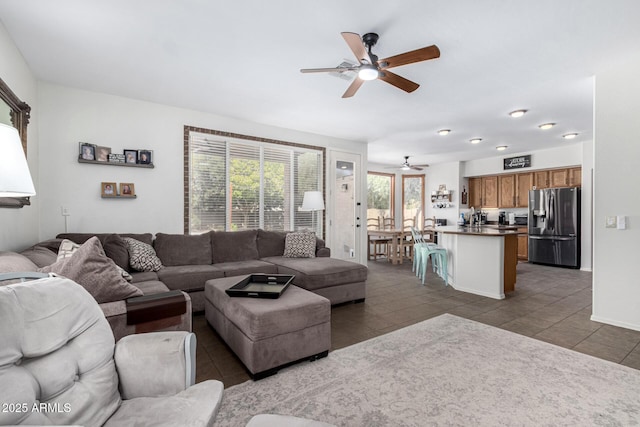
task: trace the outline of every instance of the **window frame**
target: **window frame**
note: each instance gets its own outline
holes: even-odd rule
[[[217,130],[185,125],[183,139],[183,164],[184,168],[183,179],[184,198],[183,199],[183,230],[185,235],[190,234],[190,185],[189,181],[190,173],[190,148],[189,144],[191,132],[210,135],[222,138],[238,140],[240,142],[250,142],[262,144],[269,144],[299,148],[307,150],[311,150],[320,152],[322,157],[320,164],[320,190],[326,195],[326,148],[324,147],[260,137]],[[317,214],[320,216],[321,228],[323,236],[318,236],[324,239],[325,229],[325,210]],[[259,191],[263,191],[262,181]]]

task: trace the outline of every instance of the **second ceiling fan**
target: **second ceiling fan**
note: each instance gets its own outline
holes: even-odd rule
[[[377,43],[379,36],[375,33],[367,33],[361,38],[359,34],[348,32],[341,32],[343,37],[358,61],[359,65],[347,67],[301,69],[301,73],[357,71],[358,75],[341,97],[345,98],[352,97],[366,80],[372,80],[379,79],[409,93],[415,91],[420,85],[388,70],[395,67],[437,58],[441,55],[437,46],[433,45],[385,58],[380,60],[370,49]]]

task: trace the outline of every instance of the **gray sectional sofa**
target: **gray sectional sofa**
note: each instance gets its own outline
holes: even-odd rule
[[[131,272],[134,284],[140,287],[147,286],[146,282],[161,282],[170,290],[181,290],[191,297],[192,311],[197,312],[204,311],[204,285],[206,280],[254,273],[295,274],[293,284],[325,297],[334,305],[339,303],[364,300],[367,275],[367,267],[356,263],[330,258],[330,249],[326,247],[323,239],[316,239],[316,258],[289,258],[283,257],[287,232],[271,231],[259,229],[230,232],[210,232],[199,235],[185,235],[157,233],[151,243],[151,234],[139,235],[147,243],[152,244],[163,266],[158,272]],[[105,234],[77,233],[58,234],[59,239],[66,238],[78,243],[82,242],[95,235],[104,240]],[[135,235],[122,235],[136,238]]]
[[[202,312],[205,306],[204,285],[207,280],[256,273],[289,274],[296,275],[293,284],[327,298],[332,305],[352,301],[364,301],[367,275],[367,267],[357,263],[330,258],[330,252],[322,239],[316,239],[316,258],[284,258],[286,232],[270,231],[259,229],[230,232],[210,232],[199,235],[185,235],[158,233],[154,236],[150,233],[134,234],[80,233],[63,233],[50,240],[39,243],[23,252],[20,257],[34,261],[34,269],[55,261],[55,255],[62,239],[68,239],[81,244],[96,235],[103,245],[106,255],[118,265],[129,270],[132,277],[131,283],[141,290],[145,296],[162,294],[171,291],[181,291],[184,295],[191,312]],[[136,272],[129,268],[126,246],[122,244],[120,236],[133,238],[153,246],[163,266],[157,271]],[[117,337],[133,333],[127,322],[127,309],[124,300],[100,304]],[[156,329],[191,329],[191,315],[182,317],[180,325],[164,328],[156,320]],[[0,254],[0,270],[2,265],[1,257],[12,253]],[[15,262],[6,257],[5,264]]]

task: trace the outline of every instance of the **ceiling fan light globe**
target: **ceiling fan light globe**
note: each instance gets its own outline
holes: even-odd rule
[[[379,73],[376,67],[372,65],[362,65],[359,70],[358,73],[358,77],[361,79],[366,81],[373,80],[377,79],[379,77]]]

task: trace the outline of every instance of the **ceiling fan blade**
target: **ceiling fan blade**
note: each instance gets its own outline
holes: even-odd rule
[[[341,34],[361,65],[365,60],[367,63],[371,63],[371,59],[363,43],[360,35],[356,33],[346,32],[342,32]]]
[[[357,91],[364,82],[364,80],[363,80],[358,77],[356,77],[348,88],[342,96],[342,98],[345,98],[352,97]]]
[[[422,169],[424,168],[413,165],[409,165],[409,168],[413,170],[420,170],[418,171],[424,170]]]
[[[351,71],[356,70],[359,68],[357,67],[336,67],[334,68],[318,68],[304,69],[300,69],[301,74],[302,73],[308,73],[327,72],[336,72]]]
[[[409,93],[414,91],[420,86],[418,84],[398,75],[387,70],[385,70],[380,73],[381,74],[378,79],[386,82],[396,87]]]
[[[423,61],[441,57],[440,56],[440,50],[435,44],[430,46],[400,54],[387,58],[378,61],[382,70],[386,69]]]

